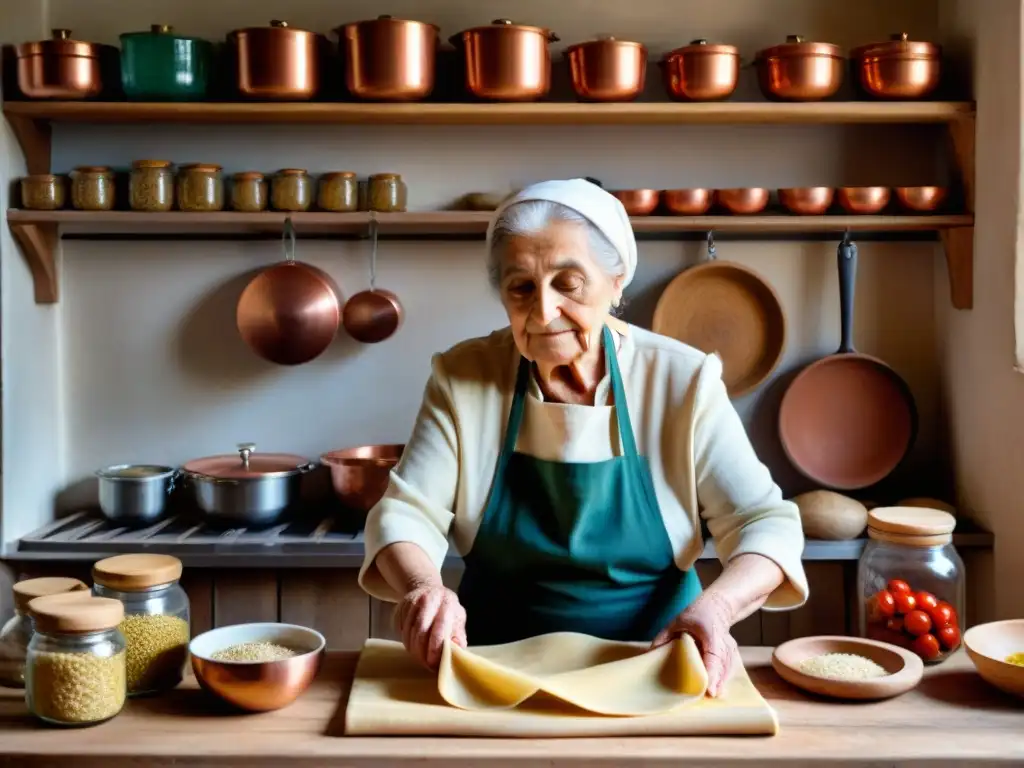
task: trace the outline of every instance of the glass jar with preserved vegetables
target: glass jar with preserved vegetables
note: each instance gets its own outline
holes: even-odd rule
[[[927,663],[941,662],[960,647],[965,613],[965,571],[963,563],[952,542],[956,519],[947,512],[927,508],[889,507],[870,510],[868,521],[868,541],[858,563],[857,595],[860,602],[859,629],[862,636],[891,643],[912,650]]]
[[[124,606],[124,618],[119,627],[127,642],[127,689],[129,695],[156,693],[172,689],[181,682],[187,660],[190,635],[189,600],[179,581],[182,571],[182,562],[173,556],[154,554],[125,554],[98,561],[93,568],[94,593],[98,596],[118,599]]]
[[[224,190],[221,165],[196,163],[180,166],[178,174],[176,192],[179,209],[184,212],[214,212],[223,210],[224,198]]]
[[[130,209],[142,212],[163,212],[172,210],[174,202],[174,173],[172,165],[169,161],[157,160],[138,160],[133,162],[129,183]]]

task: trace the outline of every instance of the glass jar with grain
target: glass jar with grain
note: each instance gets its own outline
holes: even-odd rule
[[[87,725],[101,723],[117,715],[123,707],[126,699],[126,658],[125,639],[118,628],[124,616],[124,606],[117,600],[93,597],[87,591],[36,597],[28,605],[34,624],[34,632],[28,647],[26,663],[26,703],[30,712],[47,723],[58,725]]]
[[[0,685],[19,689],[24,686],[27,648],[33,634],[32,621],[28,608],[28,603],[35,598],[49,595],[79,592],[87,594],[88,586],[78,579],[61,577],[40,577],[16,582],[12,588],[15,613],[0,630]]]
[[[173,556],[153,554],[127,554],[107,558],[96,563],[93,568],[94,593],[98,596],[118,599],[124,606],[124,618],[119,627],[127,642],[127,689],[129,695],[156,693],[172,689],[181,682],[187,658],[190,635],[189,599],[179,582],[182,571],[182,562]]]
[[[71,184],[71,199],[72,205],[76,210],[95,211],[108,211],[113,209],[115,204],[115,174],[113,170],[104,166],[83,166],[75,168],[70,174]]]
[[[186,212],[214,212],[223,210],[224,200],[224,188],[220,165],[196,163],[181,166],[178,173],[176,191],[179,210]]]
[[[942,662],[960,647],[965,615],[965,567],[951,540],[956,521],[952,514],[940,510],[911,507],[889,507],[870,510],[868,520],[868,541],[858,563],[857,594],[859,602],[859,631],[862,636],[891,643],[912,650],[926,663]]]
[[[233,210],[241,212],[261,212],[267,208],[267,184],[263,174],[255,171],[247,171],[233,174],[230,197]]]
[[[172,210],[174,202],[174,176],[172,164],[168,161],[158,160],[137,160],[133,164],[130,176],[129,190],[130,206],[132,210],[142,212],[163,212]]]
[[[64,177],[53,174],[36,174],[23,177],[20,182],[21,203],[23,208],[30,210],[59,210],[65,206],[66,186]]]
[[[313,193],[313,186],[312,179],[304,169],[284,169],[277,172],[273,178],[271,186],[271,204],[274,209],[279,211],[296,212],[308,211],[312,203]]]
[[[358,210],[358,181],[355,172],[332,172],[322,175],[319,180],[317,204],[320,209],[333,212],[350,212]]]
[[[406,212],[407,187],[399,174],[391,173],[381,173],[370,176],[368,185],[367,198],[367,204],[368,210],[382,212]]]

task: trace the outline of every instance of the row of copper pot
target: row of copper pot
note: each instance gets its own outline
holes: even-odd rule
[[[777,190],[778,201],[785,210],[796,215],[824,215],[836,201],[842,210],[851,214],[878,214],[886,208],[894,195],[901,209],[915,213],[928,213],[940,210],[947,199],[948,188],[933,186],[897,187],[893,189],[875,186],[871,187],[818,187],[784,188]],[[753,215],[763,212],[768,206],[771,195],[766,187],[724,189],[692,188],[667,190],[639,189],[611,191],[619,199],[630,216],[644,216],[652,214],[661,207],[672,215],[703,215],[716,206],[728,213],[736,215]]]
[[[439,29],[430,23],[382,16],[336,28],[345,67],[346,87],[355,98],[383,101],[415,101],[427,97],[434,88]],[[488,25],[467,29],[450,38],[463,59],[466,89],[477,98],[500,101],[522,101],[543,98],[551,88],[550,44],[560,39],[548,29],[498,19]],[[236,68],[238,92],[244,96],[265,99],[298,100],[314,98],[321,90],[323,35],[274,20],[267,26],[235,30],[227,36]],[[767,98],[804,101],[824,99],[835,94],[842,85],[845,59],[839,46],[790,35],[785,43],[758,51],[755,59],[760,87]],[[87,98],[102,91],[99,45],[71,40],[68,30],[54,30],[54,39],[17,46],[19,86],[30,98]],[[867,95],[879,98],[914,99],[930,95],[940,83],[941,49],[935,43],[910,41],[904,32],[887,41],[863,46],[851,51],[860,86]],[[594,101],[630,101],[644,90],[648,55],[646,47],[638,42],[604,38],[572,45],[566,51],[574,89],[579,99]],[[674,98],[701,101],[727,98],[735,91],[740,65],[738,48],[697,40],[670,52],[660,62],[669,94]]]

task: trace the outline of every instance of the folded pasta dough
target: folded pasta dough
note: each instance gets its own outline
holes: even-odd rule
[[[465,710],[511,710],[537,694],[547,694],[593,714],[613,716],[641,716],[667,713],[706,696],[707,673],[695,642],[688,634],[652,651],[640,644],[610,641],[575,633],[554,633],[503,645],[462,648],[450,642],[445,643],[438,675],[438,693],[449,705]]]

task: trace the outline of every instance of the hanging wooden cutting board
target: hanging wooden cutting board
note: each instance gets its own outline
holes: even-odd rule
[[[713,259],[686,270],[672,280],[660,297],[653,318],[652,331],[676,339],[707,353],[717,353],[723,361],[723,379],[730,397],[735,398],[751,391],[767,379],[780,362],[785,347],[786,323],[780,300],[771,285],[754,271],[738,263]]]

